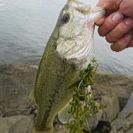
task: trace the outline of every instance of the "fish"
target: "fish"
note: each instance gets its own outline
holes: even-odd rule
[[[76,0],[68,0],[65,5],[61,11],[54,30],[49,39],[40,62],[38,69],[33,92],[35,101],[37,108],[37,116],[35,119],[33,130],[34,133],[53,133],[54,129],[53,124],[54,120],[57,115],[71,100],[74,93],[74,89],[79,80],[79,75],[81,70],[85,69],[88,65],[93,55],[94,37],[94,24],[99,18],[103,16],[104,10],[99,7],[92,7],[81,2]]]

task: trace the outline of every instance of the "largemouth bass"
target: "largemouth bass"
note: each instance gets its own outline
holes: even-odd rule
[[[75,0],[68,0],[61,12],[56,26],[48,42],[39,66],[36,78],[34,90],[34,96],[38,111],[37,116],[34,127],[34,132],[40,132],[53,133],[53,122],[55,117],[62,108],[69,102],[73,95],[74,88],[79,79],[79,74],[81,70],[86,68],[89,63],[91,59],[93,47],[93,39],[94,23],[97,19],[103,15],[103,10],[97,7],[92,9],[89,5],[87,6],[82,3]]]

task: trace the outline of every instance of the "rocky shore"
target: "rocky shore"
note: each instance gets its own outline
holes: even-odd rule
[[[36,74],[37,66],[31,65],[1,65],[0,68],[0,133],[29,133],[31,132],[34,116],[34,112],[35,108],[33,104],[29,101],[28,97],[29,93],[33,86]],[[92,133],[133,133],[133,78],[126,77],[122,75],[107,74],[104,73],[96,75],[96,82],[94,87],[93,85],[93,90],[96,95],[95,100],[107,106],[102,110],[95,116],[87,121],[86,126],[84,132],[89,132],[87,127],[91,127]],[[57,133],[68,133],[68,131],[60,124],[56,121],[55,128]]]

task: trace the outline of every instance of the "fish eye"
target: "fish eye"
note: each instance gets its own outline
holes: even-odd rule
[[[62,20],[65,24],[66,23],[70,20],[70,14],[69,13],[65,13],[62,18]]]

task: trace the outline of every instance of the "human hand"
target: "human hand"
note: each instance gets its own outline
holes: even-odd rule
[[[111,48],[112,50],[117,51],[117,52],[129,47],[133,47],[133,0],[100,0],[98,4],[98,6],[105,8],[107,11],[107,15],[101,19],[96,23],[99,27],[98,31],[101,36],[105,36],[106,40],[110,43],[112,43]]]

